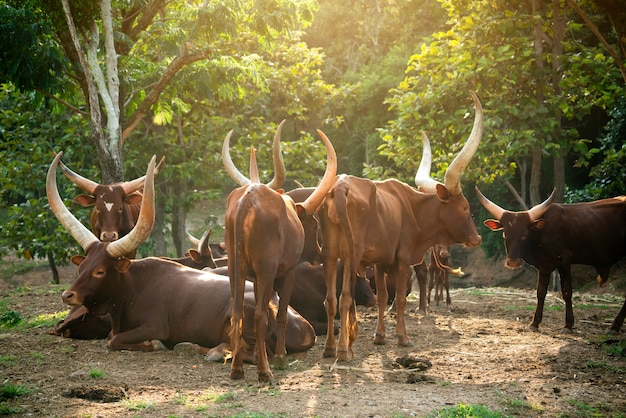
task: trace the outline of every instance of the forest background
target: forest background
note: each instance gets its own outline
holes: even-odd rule
[[[230,155],[243,173],[247,171],[250,144],[255,146],[263,178],[271,178],[270,141],[280,120],[287,119],[282,146],[288,177],[287,188],[315,184],[324,170],[324,148],[314,131],[322,129],[338,151],[339,171],[373,179],[397,178],[411,184],[422,154],[421,129],[428,134],[433,148],[433,177],[440,178],[470,132],[474,111],[469,91],[476,91],[485,110],[485,131],[479,149],[462,178],[487,255],[503,255],[499,234],[488,234],[481,221],[489,217],[474,197],[473,184],[506,209],[522,210],[540,202],[556,187],[559,201],[571,203],[624,194],[626,189],[626,101],[625,97],[626,15],[620,0],[437,0],[296,0],[228,1],[103,0],[99,2],[59,0],[0,0],[0,256],[47,259],[53,270],[81,250],[48,210],[44,177],[55,151],[63,151],[65,163],[79,174],[105,184],[143,176],[151,155],[166,156],[166,165],[157,178],[157,222],[150,240],[139,249],[142,255],[181,255],[187,247],[185,230],[190,213],[203,220],[202,229],[214,227],[213,242],[223,238],[219,219],[228,193],[236,186],[222,170],[221,147],[227,132],[234,129]],[[59,187],[67,205],[87,224],[88,213],[70,200],[79,192],[68,180],[59,177]]]

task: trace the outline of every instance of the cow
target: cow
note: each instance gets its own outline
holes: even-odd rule
[[[326,292],[323,265],[315,265],[307,261],[297,264],[295,271],[295,282],[290,301],[290,306],[294,309],[312,325],[317,335],[325,335],[327,331],[327,324],[326,311],[324,307],[324,301]],[[354,294],[356,304],[362,306],[371,307],[376,304],[376,299],[368,278],[357,276]],[[213,269],[207,268],[208,271],[223,275],[228,276],[228,267],[219,267]],[[342,280],[342,265],[338,262],[338,280]],[[247,277],[247,281],[253,281],[253,277]],[[335,328],[334,333],[338,334],[338,328]]]
[[[74,197],[75,202],[84,207],[93,207],[90,217],[91,226],[94,233],[102,242],[114,241],[124,236],[130,232],[136,223],[142,198],[141,190],[145,180],[145,176],[129,181],[103,185],[88,179],[70,170],[66,165],[59,161],[59,166],[64,175],[73,183],[88,194],[80,194]],[[155,176],[159,172],[165,160],[164,156],[155,169]],[[135,254],[128,254],[134,258]]]
[[[142,203],[136,225],[129,234],[115,241],[103,242],[73,216],[60,198],[56,184],[56,169],[62,153],[58,153],[49,168],[46,180],[46,191],[51,209],[60,222],[85,250],[86,255],[73,257],[71,261],[79,266],[78,275],[70,287],[62,293],[62,300],[71,306],[82,307],[97,316],[111,315],[111,327],[107,347],[112,350],[154,351],[164,347],[171,348],[180,343],[190,342],[198,345],[200,352],[209,352],[209,347],[218,346],[228,343],[231,323],[230,316],[232,301],[230,297],[230,281],[222,276],[208,272],[187,267],[175,262],[156,257],[150,257],[140,260],[131,260],[124,256],[136,248],[150,235],[154,222],[154,156],[148,167]],[[285,343],[289,350],[307,351],[314,343],[316,335],[311,325],[294,311],[289,311],[288,320],[289,338]],[[243,323],[243,340],[246,345],[256,345],[253,320]],[[245,289],[246,311],[254,312],[254,293],[251,285]],[[277,340],[270,330],[262,337]],[[272,325],[275,314],[269,318]]]
[[[195,237],[187,230],[185,230],[185,234],[189,242],[196,247],[199,248],[202,246],[204,248],[209,247],[206,251],[210,250],[211,256],[215,259],[223,258],[227,257],[226,246],[225,242],[215,243],[209,243],[208,239],[213,228],[207,230],[200,239]],[[202,242],[205,238],[206,235],[206,242],[204,243]]]
[[[411,266],[422,262],[425,253],[432,245],[460,243],[470,247],[478,246],[481,240],[471,215],[469,204],[462,192],[460,184],[461,175],[477,148],[482,135],[483,125],[483,111],[476,95],[472,92],[476,110],[472,131],[462,150],[446,171],[445,184],[435,183],[436,193],[425,193],[397,180],[372,181],[348,175],[339,175],[319,211],[323,240],[322,252],[327,288],[325,304],[328,320],[328,330],[323,356],[336,358],[341,361],[349,361],[353,357],[352,346],[358,332],[358,326],[351,290],[356,273],[368,265],[375,265],[375,272],[379,315],[374,344],[385,344],[384,314],[388,297],[384,280],[384,272],[396,283],[396,332],[399,346],[412,346],[405,327],[404,314],[406,303],[406,288],[411,272]],[[336,304],[336,262],[340,257],[344,263],[344,279],[339,303],[340,321],[340,334],[336,342],[333,333]]]
[[[434,301],[437,307],[443,300],[443,291],[445,288],[446,296],[446,307],[449,312],[451,309],[451,300],[449,290],[449,275],[452,274],[462,277],[463,273],[460,268],[454,269],[449,266],[450,254],[448,245],[434,245],[431,250],[431,260],[428,266],[429,283],[429,287],[427,299],[429,304],[431,299],[431,290],[435,289]]]
[[[274,289],[281,296],[277,318],[278,335],[275,362],[280,367],[286,367],[284,345],[285,317],[294,283],[294,270],[297,264],[319,250],[315,231],[305,234],[305,227],[310,224],[309,220],[329,190],[336,174],[336,156],[332,145],[326,136],[318,130],[327,149],[327,166],[323,177],[317,188],[304,202],[296,204],[290,197],[274,189],[272,182],[268,185],[260,183],[254,150],[252,146],[250,161],[250,178],[237,183],[242,186],[232,191],[228,197],[225,219],[225,239],[228,255],[228,268],[233,300],[231,346],[234,353],[230,375],[230,379],[244,379],[241,352],[241,325],[243,318],[243,289],[248,275],[253,277],[256,300],[255,325],[257,336],[264,335],[267,325],[267,312],[269,299]],[[270,382],[273,378],[265,352],[265,342],[263,338],[256,338],[258,356],[257,373],[259,382]],[[226,171],[231,174],[232,161],[229,156],[230,131],[223,144],[223,160]],[[285,121],[282,121],[275,135],[274,144],[280,143],[280,134]]]
[[[542,319],[543,309],[551,274],[556,268],[560,275],[562,297],[566,305],[565,325],[561,332],[570,334],[573,330],[574,319],[572,303],[572,291],[571,264],[579,264],[593,266],[598,273],[597,281],[602,286],[608,279],[611,266],[626,255],[626,196],[622,196],[583,203],[567,204],[554,203],[556,188],[546,200],[526,211],[513,212],[502,208],[485,197],[476,186],[476,193],[481,203],[495,219],[487,219],[483,223],[493,231],[503,230],[503,234],[506,251],[505,267],[514,269],[522,267],[522,260],[531,265],[538,271],[537,288],[537,306],[529,327],[537,332]],[[626,316],[626,299],[624,305],[610,327],[609,332],[619,333]]]

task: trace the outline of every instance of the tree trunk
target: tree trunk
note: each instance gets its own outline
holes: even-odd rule
[[[47,252],[47,257],[50,268],[52,272],[52,283],[56,284],[60,284],[60,279],[58,269],[57,269],[55,264],[54,259],[52,252],[48,251],[50,252]]]
[[[543,81],[544,68],[543,63],[543,47],[542,43],[543,37],[543,25],[540,11],[541,5],[541,0],[532,0],[532,11],[535,18],[534,40],[535,48],[535,65],[537,68],[536,91],[536,100],[537,106],[541,106],[544,100]],[[541,165],[542,155],[541,146],[536,145],[533,150],[530,178],[530,185],[529,189],[530,201],[531,207],[541,202],[540,195]]]
[[[553,10],[552,27],[553,31],[552,48],[552,81],[553,93],[555,97],[561,97],[561,90],[559,86],[559,81],[562,77],[561,60],[563,53],[563,41],[566,22],[565,14],[561,4],[560,0],[553,0]],[[561,113],[558,108],[555,111],[557,122],[554,133],[553,139],[559,146],[554,152],[553,158],[554,180],[554,185],[556,188],[556,202],[563,202],[565,185],[565,172],[564,151],[567,145],[561,137]]]
[[[151,236],[153,240],[154,244],[154,256],[167,256],[167,247],[165,241],[164,227],[165,221],[165,206],[164,199],[160,198],[156,200],[155,221]],[[160,196],[163,193],[159,193]]]

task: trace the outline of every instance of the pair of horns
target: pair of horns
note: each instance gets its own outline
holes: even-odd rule
[[[485,208],[495,219],[500,220],[506,211],[506,210],[502,208],[484,196],[480,191],[476,185],[475,189],[478,199]],[[538,220],[549,208],[556,196],[556,186],[550,195],[546,200],[527,211],[529,217],[531,222]]]
[[[445,173],[444,179],[444,183],[449,192],[453,195],[462,194],[460,182],[461,177],[475,153],[482,137],[483,131],[483,110],[480,101],[474,92],[470,92],[475,105],[475,117],[472,130],[465,144],[462,149],[449,166]],[[415,183],[418,188],[425,192],[432,193],[436,192],[436,186],[441,183],[431,178],[430,174],[432,157],[431,149],[428,137],[423,131],[420,131],[423,139],[423,152],[422,159],[415,177]]]
[[[111,257],[119,258],[137,249],[139,245],[149,237],[154,223],[155,212],[154,201],[154,180],[156,156],[153,156],[148,166],[146,174],[143,178],[144,189],[142,203],[137,223],[130,233],[116,241],[109,243],[106,250]],[[85,251],[94,243],[99,242],[98,238],[75,217],[64,204],[59,194],[56,181],[56,170],[63,152],[58,152],[48,170],[46,181],[46,192],[51,209],[64,228],[72,235]]]
[[[324,199],[326,195],[334,183],[337,167],[337,163],[336,154],[331,142],[323,132],[318,129],[317,132],[322,139],[325,145],[327,153],[327,164],[324,175],[320,183],[312,194],[301,204],[308,215],[312,215]],[[242,187],[250,184],[259,182],[258,173],[254,148],[251,148],[250,171],[250,178],[245,177],[234,165],[230,156],[229,149],[229,142],[233,131],[231,130],[226,137],[222,149],[222,156],[224,167],[231,178]],[[285,169],[280,146],[281,133],[285,120],[279,124],[274,138],[273,147],[273,155],[275,170],[274,178],[266,185],[275,190],[281,187],[285,180]]]

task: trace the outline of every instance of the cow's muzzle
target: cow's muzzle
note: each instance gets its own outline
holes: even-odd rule
[[[505,261],[505,267],[506,267],[510,269],[517,269],[522,267],[522,260],[518,258],[517,259],[513,259],[507,258]]]
[[[67,290],[63,292],[61,296],[64,303],[70,305],[82,305],[82,303],[79,299],[77,293],[72,291]]]

